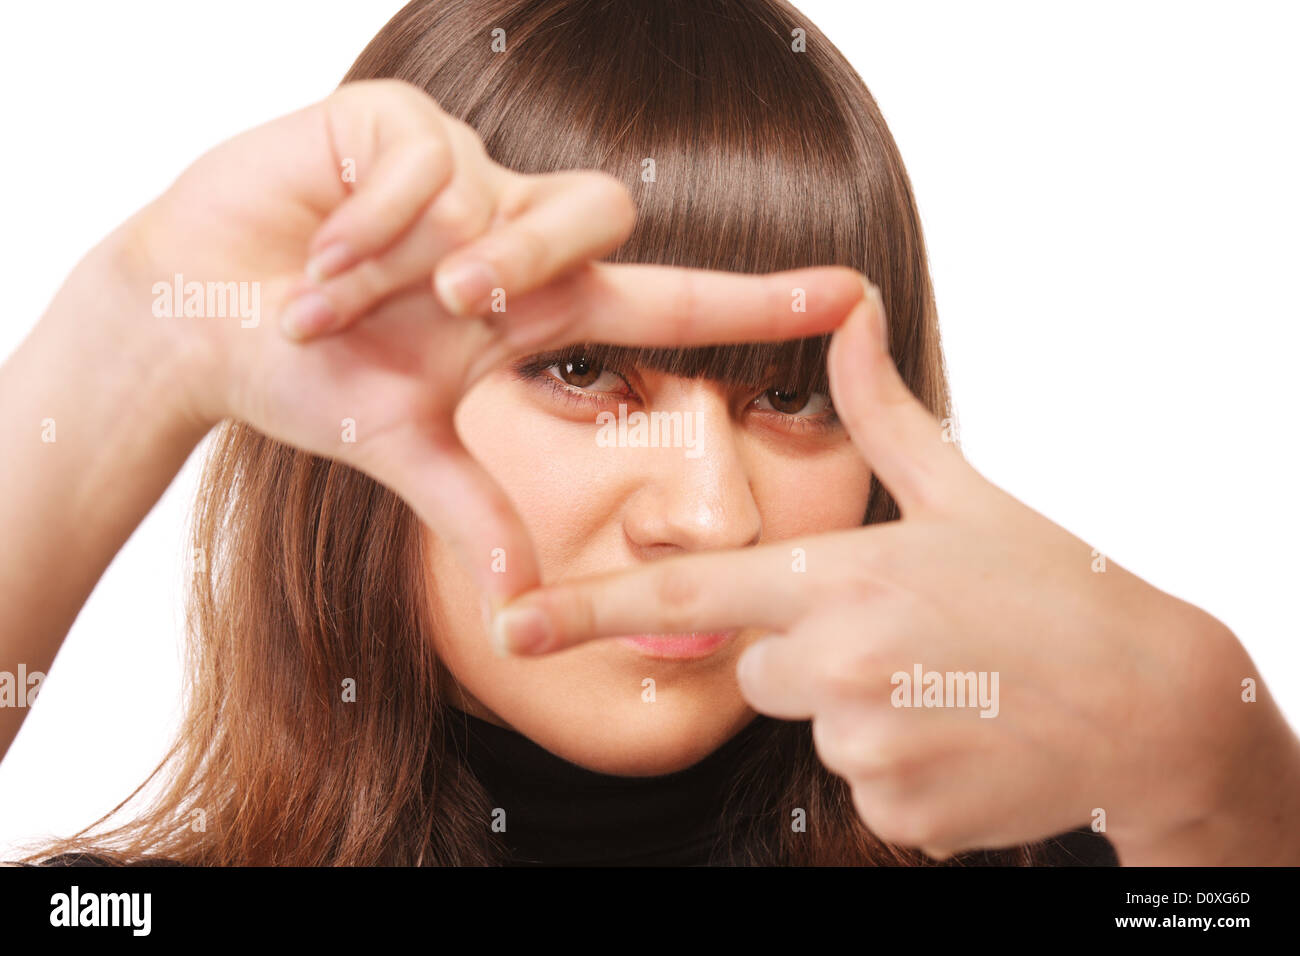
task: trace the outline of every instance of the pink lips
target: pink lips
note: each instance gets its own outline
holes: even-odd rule
[[[668,659],[689,659],[706,657],[714,652],[737,634],[736,630],[721,632],[706,632],[683,634],[643,635],[621,637],[617,638],[619,642],[636,649],[647,656]]]

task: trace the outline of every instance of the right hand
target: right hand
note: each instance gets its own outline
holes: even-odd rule
[[[756,276],[594,261],[618,247],[632,231],[636,208],[623,184],[603,172],[588,171],[523,176],[492,162],[472,128],[445,113],[426,93],[399,81],[381,80],[347,84],[319,103],[239,135],[199,158],[172,187],[125,226],[135,276],[169,284],[179,272],[185,281],[258,283],[263,320],[251,328],[232,318],[130,317],[166,337],[169,354],[184,357],[188,393],[177,400],[206,426],[233,416],[276,440],[357,467],[401,496],[425,523],[448,538],[486,593],[498,603],[541,584],[531,541],[509,499],[459,441],[453,423],[454,409],[473,383],[511,358],[584,341],[654,346],[787,339],[828,332],[864,303],[860,273],[838,266]],[[487,286],[505,291],[506,312],[493,312],[480,302],[458,300],[449,281],[456,267],[478,260],[495,270]],[[489,573],[489,556],[496,547],[506,548],[508,573]],[[277,319],[294,305],[306,326],[288,333]],[[792,311],[791,293],[806,290],[807,311]],[[343,419],[355,420],[355,442],[343,441]],[[355,167],[355,183],[340,175],[349,164]]]

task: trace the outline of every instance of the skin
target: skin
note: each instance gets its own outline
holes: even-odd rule
[[[739,686],[754,709],[780,718],[811,720],[817,750],[825,765],[849,781],[856,808],[877,836],[943,857],[962,850],[1040,840],[1106,814],[1106,831],[1124,864],[1294,864],[1300,861],[1300,742],[1261,683],[1256,701],[1243,699],[1241,680],[1259,675],[1240,642],[1220,621],[1108,562],[1100,572],[1092,548],[988,482],[943,438],[944,429],[907,390],[887,352],[884,307],[875,295],[870,310],[857,310],[833,336],[829,365],[832,396],[862,461],[871,465],[899,504],[903,520],[724,554],[693,555],[548,588],[508,605],[495,622],[500,642],[523,653],[544,655],[635,626],[673,631],[743,625],[775,631],[748,649],[738,664]],[[967,707],[896,707],[893,675],[920,662],[926,670],[999,673],[999,711],[987,721]],[[807,551],[809,574],[791,574],[788,558],[791,543]]]
[[[352,464],[398,492],[427,526],[441,621],[435,633],[465,706],[593,769],[636,774],[667,772],[695,762],[760,712],[812,720],[821,759],[850,782],[861,816],[882,838],[942,853],[1050,836],[1105,808],[1124,863],[1296,863],[1300,746],[1262,685],[1257,705],[1241,703],[1238,682],[1255,668],[1224,625],[1112,565],[1103,577],[1091,572],[1091,549],[975,474],[900,383],[880,341],[885,318],[874,289],[843,267],[753,277],[595,262],[627,238],[636,212],[621,185],[600,172],[521,177],[490,162],[473,132],[412,87],[385,81],[359,84],[217,147],[80,262],[32,333],[0,369],[0,440],[9,462],[0,479],[0,667],[45,671],[96,580],[205,433],[233,416],[290,445]],[[645,372],[634,384],[641,408],[701,414],[707,450],[696,460],[665,449],[599,449],[591,439],[592,407],[581,413],[502,371],[513,358],[579,341],[678,345],[797,337],[836,329],[831,390],[847,430],[810,447],[750,407],[755,396]],[[890,709],[888,675],[912,663],[1006,673],[1000,718],[983,722],[966,711]],[[258,282],[269,321],[247,329],[234,320],[153,317],[151,285],[178,272],[194,280]],[[599,636],[747,627],[725,654],[692,663],[649,662]],[[542,658],[512,659],[488,654],[482,599],[490,612],[522,594],[549,620]],[[858,528],[872,469],[897,497],[905,519],[886,527]],[[493,312],[455,276],[477,261],[509,305]],[[0,711],[0,747],[7,748],[25,711]],[[659,682],[655,707],[640,702],[642,677]],[[794,544],[808,553],[808,574],[791,573]],[[57,420],[58,442],[41,443],[39,422]],[[805,290],[808,312],[790,312],[793,289]],[[497,574],[486,555],[504,548],[508,569]],[[343,160],[356,160],[355,186],[338,175]],[[341,438],[341,419],[356,422],[356,441]]]
[[[643,370],[634,375],[636,392],[610,371],[582,390],[591,401],[575,406],[542,382],[521,381],[508,372],[490,377],[468,394],[456,417],[467,446],[509,494],[534,540],[544,582],[560,582],[614,569],[632,568],[679,555],[737,548],[860,524],[866,508],[871,473],[815,392],[794,414],[776,410],[770,399],[705,380],[690,380]],[[656,660],[616,641],[586,643],[562,654],[531,660],[501,657],[492,652],[472,582],[448,545],[434,538],[429,551],[443,617],[433,639],[459,684],[450,688],[462,709],[517,730],[566,759],[603,772],[636,775],[668,773],[691,765],[718,747],[755,716],[738,689],[734,671],[740,652],[762,634],[748,629],[706,659]],[[632,410],[692,413],[698,422],[701,456],[687,459],[682,448],[599,448],[594,440],[596,411],[616,409],[621,400]],[[655,680],[655,703],[642,701],[642,680]],[[806,426],[822,419],[832,423],[825,431]]]
[[[532,539],[507,495],[462,443],[453,416],[468,390],[513,359],[582,340],[659,346],[799,337],[830,331],[864,303],[864,277],[849,268],[825,267],[758,276],[596,262],[628,237],[636,210],[623,184],[602,172],[578,171],[539,176],[517,174],[490,161],[473,129],[449,116],[424,92],[397,80],[349,84],[321,102],[237,136],[199,158],[168,190],[113,232],[78,264],[34,329],[0,369],[0,437],[8,466],[0,472],[0,530],[11,545],[0,553],[0,670],[47,671],[76,615],[106,567],[206,433],[225,418],[238,419],[287,444],[352,465],[394,490],[457,556],[475,587],[496,604],[541,582]],[[156,316],[154,284],[180,273],[188,281],[256,283],[263,315],[247,325],[239,316]],[[485,311],[456,276],[475,264],[490,268],[505,311]],[[0,708],[0,755],[19,730],[26,708]],[[494,573],[479,544],[486,540],[507,549],[510,570]],[[803,290],[807,311],[790,311],[795,289]],[[42,441],[52,419],[55,441]]]

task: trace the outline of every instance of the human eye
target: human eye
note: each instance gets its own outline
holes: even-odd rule
[[[794,431],[831,431],[841,426],[828,392],[796,388],[769,388],[754,400],[752,407],[760,412],[769,413],[778,426]]]
[[[590,358],[580,351],[567,353],[547,353],[522,362],[516,369],[520,377],[547,389],[561,399],[572,402],[605,405],[613,398],[625,401],[635,396],[627,379],[621,371]]]

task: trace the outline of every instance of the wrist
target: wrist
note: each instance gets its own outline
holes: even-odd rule
[[[114,550],[145,514],[213,424],[209,411],[198,400],[197,380],[208,372],[202,343],[191,342],[180,329],[150,324],[151,267],[125,225],[89,251],[73,270],[38,323],[8,363],[5,392],[15,416],[23,426],[48,420],[59,453],[30,471],[31,485],[16,496],[50,494],[63,500],[54,526]]]
[[[159,413],[158,424],[162,430],[194,444],[225,416],[216,398],[214,384],[223,380],[219,369],[221,354],[213,337],[206,334],[201,318],[156,314],[158,301],[166,302],[171,296],[160,295],[163,286],[173,287],[174,271],[157,251],[157,241],[150,231],[151,209],[147,207],[121,225],[88,254],[71,283],[81,284],[103,304],[93,313],[94,328],[82,330],[106,348],[105,358],[126,363],[126,370],[136,372],[135,382],[142,387],[141,398]]]
[[[1206,812],[1202,817],[1160,832],[1118,833],[1109,835],[1122,866],[1167,866],[1300,865],[1300,743],[1292,733],[1288,741],[1280,741],[1274,751],[1242,781],[1237,796]]]
[[[1130,809],[1108,835],[1123,865],[1300,865],[1300,742],[1269,693],[1245,649],[1226,626],[1204,612],[1196,612],[1202,624],[1189,632],[1183,648],[1201,678],[1191,680],[1183,692],[1192,709],[1171,729],[1178,737],[1160,751],[1185,755],[1157,769],[1142,814]],[[1243,698],[1242,679],[1255,677],[1255,697]]]

